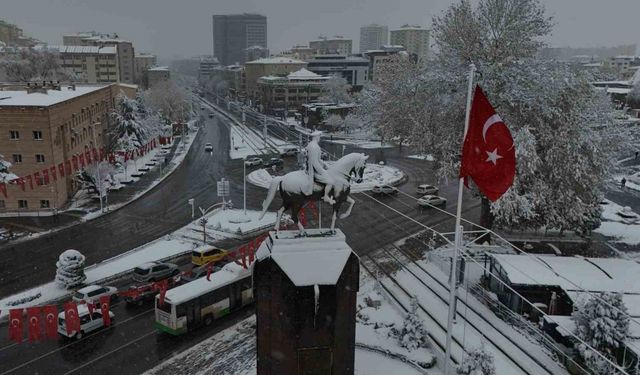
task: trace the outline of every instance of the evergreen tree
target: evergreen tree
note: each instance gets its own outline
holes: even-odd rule
[[[86,279],[86,275],[84,274],[85,256],[76,250],[70,249],[65,251],[61,254],[57,263],[56,262],[57,270],[55,280],[58,285],[66,289],[72,289],[82,284]]]
[[[131,99],[121,93],[117,98],[117,108],[112,111],[111,115],[114,121],[114,125],[111,131],[114,146],[113,149],[116,150],[128,151],[142,146],[148,140],[149,134],[149,130],[142,123],[140,119],[140,114],[137,99]]]
[[[427,346],[427,331],[422,320],[418,315],[418,302],[417,298],[413,297],[410,302],[410,310],[405,318],[402,329],[398,331],[398,336],[399,344],[410,351]]]
[[[456,368],[456,375],[496,375],[496,370],[494,364],[494,359],[492,354],[485,350],[484,345],[469,352],[460,365]]]

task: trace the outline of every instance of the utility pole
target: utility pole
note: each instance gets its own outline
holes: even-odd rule
[[[268,115],[264,114],[263,121],[263,133],[264,147],[266,151],[267,149],[267,125],[267,116]]]

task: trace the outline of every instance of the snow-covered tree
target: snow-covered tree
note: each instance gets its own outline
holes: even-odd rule
[[[479,348],[477,348],[469,352],[460,365],[456,368],[456,375],[495,375],[496,372],[493,355],[486,350],[483,345]]]
[[[406,316],[401,329],[397,332],[399,344],[410,351],[427,346],[427,331],[421,319],[418,314],[418,302],[417,298],[413,297],[410,302],[410,310]]]
[[[78,172],[76,176],[77,181],[81,184],[83,188],[95,193],[99,196],[105,196],[107,189],[114,183],[113,176],[115,171],[114,167],[110,163],[102,161],[96,165],[92,164],[87,166],[83,170]]]
[[[615,363],[616,352],[622,345],[629,335],[629,326],[630,322],[626,307],[622,299],[622,293],[601,293],[598,298],[592,298],[577,308],[572,317],[576,325],[576,335],[582,339],[588,345],[604,355]],[[589,368],[602,375],[612,373],[615,367],[584,344],[580,343],[578,349],[581,356]]]
[[[79,251],[71,249],[65,251],[61,254],[57,263],[56,262],[57,270],[55,280],[60,287],[67,289],[72,289],[82,284],[86,279],[86,275],[84,274],[85,258]]]
[[[24,49],[14,54],[8,54],[4,57],[0,59],[0,65],[7,80],[13,82],[18,82],[61,81],[66,81],[77,80],[73,74],[60,67],[57,57],[54,53],[47,51],[38,51],[31,49]]]
[[[344,121],[340,115],[334,114],[330,114],[324,121],[325,125],[334,129],[336,129],[342,126],[343,126]]]
[[[0,183],[7,183],[10,181],[18,178],[19,177],[12,173],[9,170],[12,164],[4,159],[3,155],[0,154]]]
[[[349,94],[351,87],[347,82],[345,78],[338,76],[332,76],[323,84],[323,93],[319,100],[319,101],[340,104],[347,103],[351,103],[353,100],[352,96]]]
[[[640,108],[640,81],[636,82],[627,96],[627,105],[630,107],[635,109]]]
[[[158,83],[151,88],[146,93],[146,95],[148,106],[160,114],[171,122],[182,122],[188,119],[190,110],[190,106],[187,100],[187,96],[183,89],[179,87],[171,80],[167,80]]]

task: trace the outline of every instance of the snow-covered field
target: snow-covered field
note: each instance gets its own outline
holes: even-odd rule
[[[326,135],[323,141],[330,143],[345,145],[365,149],[371,149],[390,148],[395,147],[391,144],[387,143],[381,143],[380,141],[376,141],[364,139],[351,139],[337,140],[339,139],[331,140],[327,139]]]
[[[401,182],[404,178],[404,174],[400,169],[390,166],[374,164],[367,164],[365,169],[362,183],[356,183],[352,181],[351,186],[351,192],[358,192],[369,191],[376,185],[395,185]],[[273,177],[271,175],[266,169],[260,169],[254,171],[247,175],[247,181],[259,187],[268,188]]]
[[[410,351],[400,346],[397,339],[389,336],[390,327],[402,325],[404,319],[402,314],[383,297],[374,290],[373,280],[362,278],[358,300],[360,316],[356,325],[356,349],[355,362],[356,374],[365,375],[375,375],[400,374],[404,375],[441,374],[439,369],[420,370],[409,362],[429,362],[434,358],[429,348],[420,348]],[[173,357],[145,373],[145,375],[212,374],[233,374],[256,375],[256,360],[255,315],[254,315],[214,335],[200,343]],[[366,306],[365,297],[372,298],[382,303],[378,308]],[[381,348],[378,352],[365,349],[361,346]],[[362,319],[366,314],[367,320],[366,325]],[[380,351],[386,351],[390,354],[383,355]]]
[[[631,245],[636,245],[640,243],[640,220],[636,220],[628,218],[624,218],[618,214],[623,211],[623,207],[609,200],[604,200],[608,203],[603,206],[602,222],[599,228],[596,229],[595,232],[615,238],[614,242],[619,242]],[[629,215],[638,214],[631,211],[624,214]]]
[[[206,215],[207,222],[206,227],[208,238],[218,239],[233,238],[241,238],[253,235],[258,232],[273,228],[277,217],[276,212],[267,212],[263,218],[259,220],[260,211],[246,210],[246,216],[242,209],[229,209],[225,210],[219,209],[211,212]],[[197,219],[178,232],[186,237],[202,239],[202,226]],[[288,216],[283,215],[283,219],[287,220]],[[198,233],[196,238],[194,233]]]
[[[177,256],[188,253],[194,248],[193,242],[167,236],[110,259],[85,268],[86,279],[85,284],[99,283],[104,280],[123,273],[141,264],[152,261]],[[41,305],[70,295],[73,291],[59,288],[52,280],[52,282],[3,298],[0,302],[0,318],[7,316],[9,308],[24,308],[35,305]],[[29,302],[16,304],[15,302],[27,298]]]

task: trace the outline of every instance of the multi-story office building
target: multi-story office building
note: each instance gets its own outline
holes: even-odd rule
[[[214,54],[223,65],[231,65],[237,63],[242,64],[247,61],[246,48],[257,46],[267,49],[267,20],[265,16],[256,14],[248,14],[225,15],[213,15],[213,50]]]
[[[119,39],[117,35],[112,35],[102,34],[95,32],[82,33],[63,35],[63,44],[67,46],[95,46],[102,47],[111,46],[116,47],[118,56],[118,65],[120,77],[120,82],[127,83],[133,83],[135,79],[135,53],[133,45],[130,41]]]
[[[160,82],[170,80],[170,69],[166,66],[161,66],[159,67],[152,67],[146,71],[147,76],[146,79],[147,87],[150,88]]]
[[[216,73],[216,68],[220,65],[218,59],[212,56],[200,56],[200,59],[198,67],[198,79],[200,83],[206,80],[211,78]]]
[[[259,78],[257,84],[261,95],[260,99],[265,113],[279,115],[290,110],[296,110],[303,104],[315,101],[321,96],[323,87],[326,82],[330,77],[322,76],[303,68],[284,76],[264,76]]]
[[[395,30],[391,30],[390,35],[390,43],[393,45],[401,45],[405,47],[408,53],[420,61],[428,59],[430,31],[419,26],[404,25],[400,28]]]
[[[332,55],[336,54],[341,55],[348,55],[352,53],[352,39],[346,39],[341,36],[334,36],[333,38],[321,37],[317,40],[311,41],[309,43],[309,47],[315,51],[315,54],[320,54],[325,55],[327,54]]]
[[[306,62],[290,58],[282,57],[274,57],[270,58],[265,58],[245,63],[245,75],[246,91],[248,99],[257,99],[261,97],[257,84],[258,78],[265,76],[285,76],[291,73],[307,66]]]
[[[20,47],[31,47],[37,44],[39,42],[32,38],[23,35],[23,30],[17,26],[13,24],[0,20],[0,45],[4,44],[5,46]]]
[[[12,183],[7,185],[7,197],[0,193],[0,212],[45,214],[64,207],[77,190],[79,186],[71,170],[73,159],[77,167],[87,162],[87,151],[92,159],[92,150],[101,148],[105,144],[110,123],[110,112],[115,108],[117,95],[123,92],[132,98],[135,94],[136,86],[116,84],[102,85],[38,86],[30,83],[26,86],[0,88],[0,96],[4,98],[0,102],[0,149],[5,158],[11,163],[10,172],[22,178],[24,183]]]
[[[380,70],[395,56],[400,55],[408,57],[408,54],[403,46],[383,45],[380,49],[372,50],[368,51],[362,54],[369,59],[369,80],[374,81],[376,80],[380,73]]]
[[[61,67],[74,74],[79,82],[94,83],[112,83],[120,81],[117,50],[115,47],[79,46],[48,46],[46,50],[56,55],[59,63]]]
[[[316,55],[313,59],[309,60],[307,69],[317,74],[325,76],[334,75],[342,77],[351,85],[354,90],[360,90],[369,79],[369,59],[355,56],[335,55]]]
[[[245,51],[245,62],[248,61],[253,61],[261,58],[265,58],[269,57],[269,50],[266,48],[259,46],[251,46],[253,47],[248,47]]]
[[[388,45],[389,35],[388,27],[382,25],[372,24],[370,25],[362,26],[360,29],[360,39],[359,52],[365,52],[371,50],[376,50],[380,48],[384,45]]]
[[[136,54],[134,58],[134,80],[136,84],[141,84],[144,79],[145,73],[148,69],[157,65],[157,59],[155,55],[143,53],[141,54]]]

